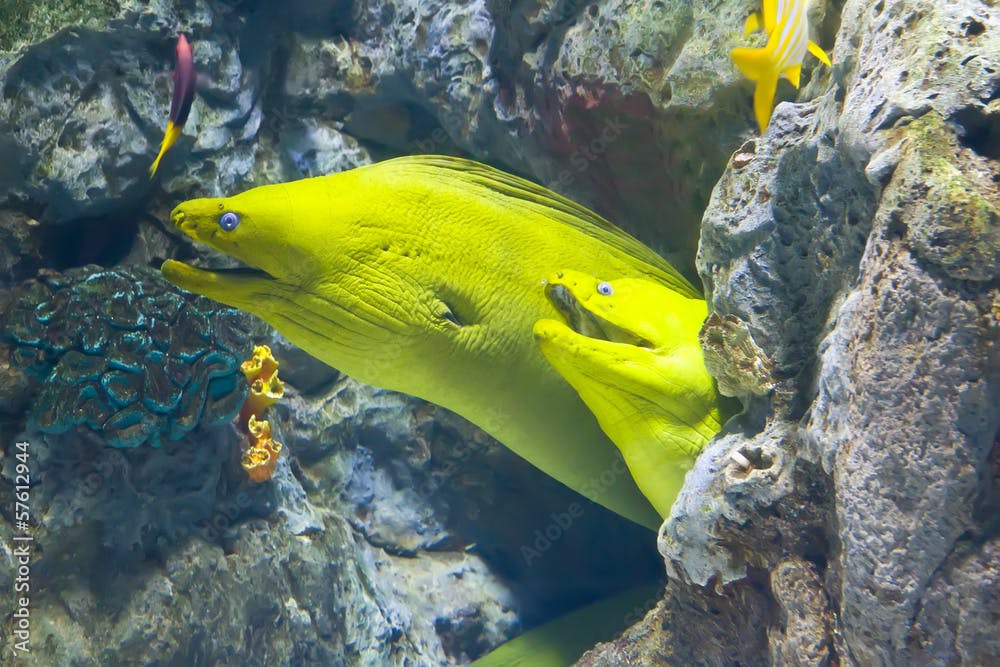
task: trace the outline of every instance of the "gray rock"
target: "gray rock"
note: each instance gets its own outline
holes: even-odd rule
[[[751,667],[768,665],[767,637],[763,623],[748,623],[747,615],[759,620],[768,616],[770,602],[760,586],[755,586],[753,581],[734,583],[718,593],[708,589],[686,587],[671,581],[658,605],[614,641],[601,644],[584,654],[576,664],[580,667],[617,667],[623,665],[743,665]]]
[[[746,408],[700,456],[660,534],[660,550],[677,582],[655,612],[582,664],[612,664],[618,655],[642,664],[754,662],[821,665],[989,664],[997,652],[992,638],[999,605],[989,582],[995,579],[996,439],[1000,423],[1000,363],[996,354],[998,229],[997,92],[1000,88],[1000,17],[983,3],[900,0],[872,3],[848,0],[843,6],[831,78],[820,77],[803,90],[803,103],[778,105],[766,135],[738,151],[723,175],[704,216],[698,263],[714,312],[740,319],[775,366],[776,387],[770,397],[748,397]],[[661,609],[699,595],[738,608],[721,614],[736,625],[719,640],[704,638],[694,610],[668,628]],[[719,658],[712,650],[750,634],[760,655]],[[737,594],[748,583],[765,589],[776,604],[766,612]],[[674,661],[666,657],[669,647],[703,641],[705,654]],[[725,375],[739,374],[739,358]]]
[[[918,661],[958,664],[989,664],[1000,652],[994,623],[988,622],[995,619],[1000,609],[999,588],[1000,557],[996,538],[983,543],[961,541],[930,580],[913,628],[914,657]]]
[[[31,431],[16,434],[15,440],[28,442],[33,485],[30,502],[35,547],[31,564],[32,655],[35,664],[129,664],[159,660],[197,665],[235,659],[245,665],[404,665],[419,657],[421,664],[459,664],[501,642],[517,628],[517,601],[478,553],[459,542],[406,550],[386,540],[371,539],[344,519],[343,486],[335,479],[324,479],[321,491],[306,492],[285,457],[269,484],[250,484],[239,464],[239,436],[229,427],[200,428],[182,441],[159,448],[117,449],[74,435],[48,436]],[[391,521],[391,499],[371,503],[386,525],[403,524],[412,513]],[[13,564],[10,523],[3,522],[4,559]],[[4,482],[14,483],[13,448],[4,461]],[[15,568],[4,568],[0,583],[11,584]],[[417,526],[407,523],[405,535],[415,535]],[[5,637],[3,651],[10,652],[12,637]]]
[[[836,656],[834,641],[835,615],[830,607],[823,583],[813,564],[793,557],[780,562],[771,573],[770,587],[779,606],[777,622],[769,628],[768,640],[771,664],[804,666],[811,665],[819,666],[831,664]]]
[[[160,167],[170,189],[222,193],[244,185],[254,168],[252,143],[261,123],[259,73],[244,69],[238,49],[237,23],[226,20],[226,9],[205,1],[181,8],[164,3],[119,3],[106,21],[99,20],[101,13],[86,15],[57,3],[48,3],[63,12],[42,25],[64,28],[0,63],[4,85],[0,100],[0,153],[6,166],[0,174],[0,199],[41,207],[40,220],[50,224],[103,215],[140,205],[153,188],[147,170],[158,149],[167,118],[172,89],[173,45],[179,31],[190,36],[199,78],[199,101],[194,106],[185,132]],[[169,180],[181,158],[193,154],[203,159],[176,181]]]
[[[833,331],[824,343],[819,391],[808,427],[810,437],[835,481],[839,543],[841,622],[850,651],[861,664],[900,662],[913,650],[911,627],[932,576],[965,533],[982,531],[983,526],[972,517],[983,489],[989,456],[1000,421],[999,371],[988,347],[991,334],[984,323],[984,291],[952,281],[946,273],[920,261],[918,244],[910,244],[906,231],[894,226],[893,220],[911,221],[895,192],[906,181],[905,170],[899,170],[887,188],[862,265],[860,280],[839,310]]]
[[[30,217],[13,211],[0,210],[0,285],[7,285],[19,282],[34,274],[42,260],[42,244],[38,233],[39,223]]]

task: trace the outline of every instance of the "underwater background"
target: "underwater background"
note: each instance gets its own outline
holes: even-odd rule
[[[1000,226],[1000,16],[986,0],[814,0],[810,5],[810,37],[831,55],[832,68],[806,57],[799,90],[782,80],[770,124],[761,134],[754,116],[754,87],[729,58],[731,49],[765,42],[743,31],[759,0],[444,1],[0,0],[0,543],[0,665],[465,665],[530,628],[636,585],[660,587],[619,621],[625,633],[583,655],[580,665],[825,665],[992,664],[1000,650]],[[170,285],[158,269],[168,257],[219,267],[227,258],[185,237],[170,224],[170,210],[184,199],[218,197],[418,153],[472,158],[534,181],[598,212],[663,255],[704,291],[714,317],[702,342],[718,388],[742,409],[702,451],[658,536],[580,497],[454,413],[412,397],[362,384],[308,356],[257,318]],[[285,388],[266,416],[282,451],[262,482],[250,479],[244,457],[248,435],[232,425],[255,393],[241,367],[260,343],[271,347]],[[190,116],[152,179],[149,172],[169,118],[178,34],[190,41],[197,84]]]

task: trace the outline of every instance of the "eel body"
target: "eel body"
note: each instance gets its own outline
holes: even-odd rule
[[[526,632],[471,663],[469,667],[563,667],[574,664],[584,652],[593,647],[597,642],[610,641],[625,628],[641,619],[652,605],[663,596],[659,586],[643,586],[629,590],[591,604]]]
[[[639,278],[661,284],[680,295],[697,298],[697,291],[661,257],[593,212],[531,182],[472,161],[438,156],[418,156],[391,160],[327,176],[259,187],[231,197],[190,200],[175,207],[171,221],[188,235],[250,266],[243,270],[208,270],[168,259],[161,268],[165,277],[177,286],[258,315],[311,355],[367,383],[415,395],[450,409],[473,422],[546,473],[601,505],[654,530],[661,520],[621,464],[621,455],[576,393],[548,363],[534,342],[532,328],[537,320],[559,318],[558,308],[545,296],[544,280],[564,265],[592,274]]]
[[[579,271],[562,270],[549,278],[546,292],[564,316],[564,320],[540,319],[534,326],[535,339],[547,359],[578,392],[606,433],[619,448],[638,487],[665,519],[698,453],[722,425],[714,380],[706,369],[699,340],[699,330],[707,315],[707,302],[646,279],[627,278],[605,281]]]

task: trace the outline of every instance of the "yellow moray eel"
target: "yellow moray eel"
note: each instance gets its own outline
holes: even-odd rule
[[[662,517],[666,518],[688,471],[700,451],[722,424],[714,382],[705,367],[698,334],[708,310],[704,300],[649,280],[632,278],[604,281],[577,271],[561,270],[549,278],[546,293],[570,324],[551,319],[540,319],[534,326],[535,339],[547,359],[577,391],[611,439],[618,446],[638,487]]]
[[[696,299],[697,291],[661,257],[593,212],[531,182],[472,161],[440,156],[417,156],[391,160],[332,175],[255,188],[232,197],[190,200],[175,207],[171,221],[188,235],[254,268],[216,272],[169,260],[162,265],[163,276],[177,286],[260,316],[306,352],[366,383],[415,395],[450,409],[467,418],[552,477],[619,514],[655,530],[660,518],[627,475],[608,475],[620,468],[620,455],[579,397],[543,357],[531,337],[534,322],[560,316],[541,288],[545,278],[564,265],[595,274],[640,278],[664,285],[671,292]]]

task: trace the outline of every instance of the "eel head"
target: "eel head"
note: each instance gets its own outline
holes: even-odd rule
[[[535,340],[545,357],[578,393],[598,419],[603,429],[624,453],[638,442],[645,442],[667,430],[676,436],[692,429],[709,437],[719,427],[713,380],[705,368],[697,334],[708,310],[704,300],[686,297],[658,283],[642,279],[622,279],[606,281],[574,271],[563,270],[548,278],[545,291],[565,320],[543,319],[533,325]],[[708,438],[699,436],[692,441],[687,436],[671,438],[681,450],[697,452]],[[704,424],[708,413],[715,414],[714,423]]]

